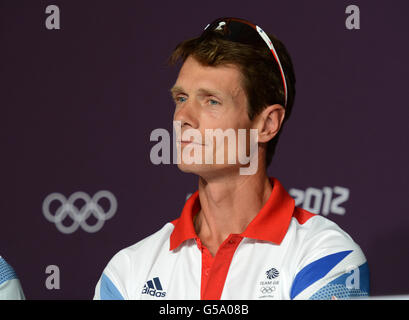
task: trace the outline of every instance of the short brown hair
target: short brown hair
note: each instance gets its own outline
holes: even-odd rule
[[[257,46],[230,41],[225,39],[216,30],[204,38],[198,37],[183,41],[177,45],[169,59],[169,64],[174,65],[180,60],[184,62],[190,55],[203,65],[208,66],[216,66],[226,64],[233,64],[239,67],[243,77],[243,87],[245,91],[249,102],[248,109],[248,115],[251,120],[257,115],[266,107],[270,105],[277,104],[284,106],[286,111],[283,124],[287,121],[290,116],[296,92],[295,87],[296,80],[291,58],[284,44],[273,35],[268,34],[277,52],[285,74],[288,94],[287,103],[285,107],[285,96],[283,82],[279,67],[267,45],[263,45]],[[266,168],[271,163],[280,134],[282,130],[280,130],[273,139],[268,142],[266,156]]]

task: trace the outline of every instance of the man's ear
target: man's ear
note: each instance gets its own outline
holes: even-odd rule
[[[285,115],[285,108],[279,104],[275,104],[266,107],[256,118],[256,127],[258,130],[258,142],[267,142],[274,138],[274,137],[279,131],[283,122]]]

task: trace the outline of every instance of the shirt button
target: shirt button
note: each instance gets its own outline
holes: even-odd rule
[[[234,244],[236,242],[233,240],[229,240],[228,243],[230,244]]]
[[[205,275],[208,276],[209,274],[209,269],[206,269],[205,271]]]

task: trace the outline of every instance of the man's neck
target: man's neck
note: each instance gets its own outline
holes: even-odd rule
[[[267,201],[272,191],[272,186],[264,170],[262,173],[248,176],[243,175],[231,176],[225,178],[209,179],[199,178],[199,194],[201,209],[195,218],[194,222],[195,230],[202,242],[209,250],[214,257],[221,243],[231,234],[241,234],[258,213]]]

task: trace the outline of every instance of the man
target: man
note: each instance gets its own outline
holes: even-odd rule
[[[283,124],[289,117],[295,96],[295,78],[290,56],[282,43],[272,35],[267,35],[257,26],[245,20],[234,18],[221,18],[208,25],[200,37],[185,41],[177,46],[170,59],[172,63],[182,60],[183,64],[171,92],[175,103],[174,122],[179,124],[177,143],[179,157],[178,166],[182,171],[196,174],[199,178],[198,189],[187,201],[179,218],[167,224],[159,231],[115,255],[105,269],[96,287],[94,299],[339,299],[369,295],[368,269],[365,257],[357,244],[333,222],[295,206],[294,201],[276,178],[268,178],[266,172],[273,155]],[[238,133],[245,128],[247,138],[243,141],[233,134],[233,144],[227,145],[225,140],[217,142],[217,136],[208,135],[208,130]],[[256,170],[250,173],[241,172],[248,166],[237,160],[241,154],[231,157],[232,145],[250,154],[248,162],[256,161]],[[198,155],[193,162],[189,156],[196,151]],[[224,161],[216,161],[216,156],[221,154]],[[255,142],[250,133],[257,131]],[[255,143],[257,147],[254,153],[250,147]]]
[[[0,300],[26,300],[19,280],[13,268],[7,263],[5,259],[0,256]]]

